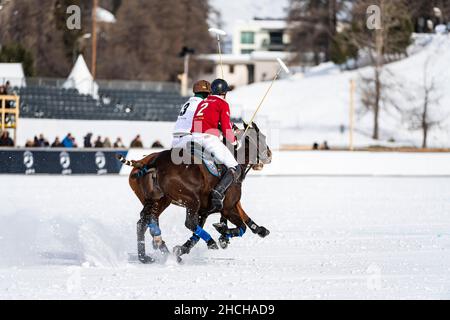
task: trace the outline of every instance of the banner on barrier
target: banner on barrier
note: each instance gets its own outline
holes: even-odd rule
[[[126,158],[128,151],[124,150],[116,150],[112,151],[102,150],[91,150],[93,151],[82,150],[78,151],[66,149],[57,149],[45,150],[33,149],[13,150],[0,150],[0,174],[58,174],[62,175],[81,174],[96,174],[100,175],[111,174],[119,174],[121,170],[122,164],[117,160],[116,155],[121,154]]]

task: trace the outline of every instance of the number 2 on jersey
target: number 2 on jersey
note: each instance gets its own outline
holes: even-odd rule
[[[204,110],[208,107],[208,103],[204,103],[204,104],[199,111],[198,110],[197,116],[204,116],[203,111],[204,113]]]

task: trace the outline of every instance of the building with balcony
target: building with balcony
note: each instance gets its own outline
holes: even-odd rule
[[[232,54],[247,54],[256,51],[285,51],[290,41],[287,29],[287,22],[284,20],[265,20],[256,18],[256,19],[246,22],[237,23],[233,36],[233,45]]]
[[[290,59],[291,55],[286,51],[289,44],[289,36],[287,30],[287,24],[285,20],[259,19],[255,19],[247,22],[241,22],[236,25],[233,35],[232,50],[232,54],[225,54],[222,56],[223,70],[223,77],[232,87],[237,87],[264,81],[271,80],[278,70],[279,65],[275,59],[279,58],[286,61]],[[222,78],[222,68],[220,64],[220,57],[216,54],[210,54],[208,55],[201,55],[196,58],[202,61],[204,66],[203,72],[200,75],[201,78],[210,81],[216,78]]]

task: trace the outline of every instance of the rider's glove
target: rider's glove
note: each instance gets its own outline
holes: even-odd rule
[[[236,140],[236,141],[234,145],[236,150],[239,150],[242,146],[242,142],[240,140]]]

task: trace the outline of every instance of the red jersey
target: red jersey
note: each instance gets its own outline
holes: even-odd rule
[[[236,142],[236,138],[232,130],[232,125],[230,119],[230,111],[229,104],[219,96],[211,95],[199,104],[195,113],[194,112],[193,125],[191,131],[193,133],[206,133],[218,136],[220,136],[219,123],[223,134],[229,142],[234,143]]]

